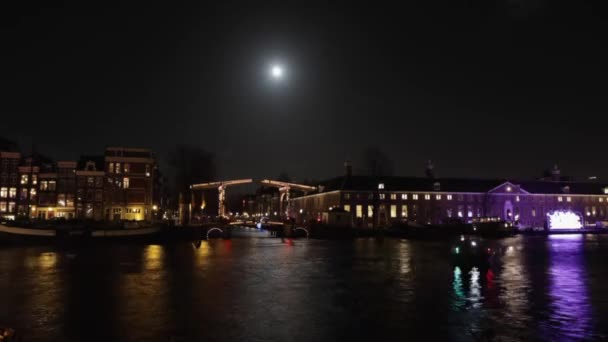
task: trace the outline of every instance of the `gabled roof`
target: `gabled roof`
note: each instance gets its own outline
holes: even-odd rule
[[[77,170],[86,170],[87,163],[90,161],[94,163],[95,165],[96,171],[104,171],[105,168],[104,163],[104,156],[94,155],[82,155],[79,159],[77,163]]]

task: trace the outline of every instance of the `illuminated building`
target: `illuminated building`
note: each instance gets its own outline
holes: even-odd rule
[[[76,217],[82,219],[103,220],[103,205],[104,179],[105,174],[104,167],[104,156],[82,156],[78,163],[76,171]]]
[[[19,186],[19,173],[18,168],[21,158],[21,154],[17,151],[17,147],[15,143],[0,138],[0,219],[15,219],[17,214],[17,190]]]
[[[155,157],[150,150],[140,148],[108,147],[105,152],[104,160],[106,177],[104,188],[104,219],[109,220],[152,220],[153,193],[156,165]]]
[[[351,212],[353,226],[362,227],[385,227],[396,221],[406,221],[424,224],[439,224],[449,222],[472,222],[492,217],[517,224],[521,227],[548,227],[548,214],[554,212],[571,212],[579,215],[584,221],[583,226],[605,225],[608,221],[608,185],[595,182],[581,182],[563,181],[557,177],[548,180],[526,181],[512,181],[496,179],[468,179],[417,177],[382,177],[354,176],[347,171],[347,175],[320,182],[318,192],[291,199],[291,216],[302,221],[315,219],[329,208],[341,208]],[[553,173],[559,175],[559,170],[555,169]]]

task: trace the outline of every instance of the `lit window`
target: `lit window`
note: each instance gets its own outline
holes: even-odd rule
[[[518,196],[516,196],[516,202],[520,202],[520,197]]]
[[[597,207],[593,206],[591,212],[592,212],[592,216],[596,216],[597,213],[596,208]]]
[[[74,195],[72,194],[67,194],[66,199],[66,206],[71,207],[75,206],[74,205]]]
[[[121,172],[120,163],[115,163],[115,173],[120,174]]]
[[[124,166],[124,173],[129,173],[130,171],[130,165],[129,163],[125,163]]]
[[[395,194],[391,194],[390,197],[391,200],[396,200],[397,199],[397,195]]]
[[[403,218],[407,218],[408,216],[408,209],[407,205],[402,205],[401,210],[402,208],[402,214],[401,214]]]
[[[424,200],[430,200],[430,194],[425,194],[424,198],[426,199]]]
[[[151,173],[150,172],[150,165],[146,164],[145,169],[145,173],[147,177],[149,177]]]
[[[451,218],[453,213],[452,209],[447,209],[446,212],[448,218]]]
[[[441,200],[442,196],[443,195],[437,194],[436,196],[436,200]]]
[[[418,200],[418,194],[413,194],[412,197],[413,200]]]
[[[8,188],[4,187],[3,187],[1,188],[0,189],[0,198],[6,198],[8,195]]]
[[[21,176],[21,184],[27,184],[29,179],[28,175],[24,174],[22,175]]]
[[[114,173],[114,163],[109,163],[108,170],[109,173]]]
[[[452,195],[447,195],[447,200],[452,200]]]
[[[534,208],[532,208],[531,215],[534,217],[536,217],[536,209]]]
[[[600,197],[599,200],[599,202],[603,202],[603,198]]]
[[[48,190],[51,191],[55,191],[56,189],[56,181],[53,180],[48,182]]]
[[[87,186],[89,187],[93,187],[94,185],[94,177],[87,177]]]
[[[32,184],[35,184],[33,185],[37,184],[37,175],[32,175]]]
[[[43,180],[43,181],[40,182],[40,189],[41,191],[45,191],[48,190],[48,181]]]
[[[0,202],[0,212],[6,212],[7,210],[7,203],[5,202]]]
[[[16,206],[15,202],[9,202],[8,205],[8,211],[10,212],[14,212],[15,210],[15,206]]]
[[[30,196],[33,200],[36,196],[37,192],[35,188],[31,188],[30,191]]]
[[[383,194],[379,194],[379,199],[384,200],[385,198],[385,194],[381,193]]]
[[[17,190],[17,189],[13,187],[9,189],[9,198],[16,198]]]
[[[403,200],[407,200],[407,196],[408,198],[407,194],[401,194],[401,199]]]
[[[566,200],[567,202],[571,202],[572,198],[569,196],[565,198],[567,199]]]
[[[461,218],[463,217],[463,213],[460,209],[458,212],[458,217]]]
[[[397,216],[397,206],[395,205],[391,205],[390,208],[390,217],[392,218],[396,218]]]
[[[367,216],[369,217],[373,217],[373,207],[372,205],[368,205],[367,210]]]
[[[65,195],[63,194],[59,194],[58,197],[57,201],[57,205],[61,207],[65,207],[66,205],[65,199]]]
[[[379,183],[378,185],[378,189],[381,190],[385,188],[384,183]]]
[[[129,188],[129,179],[128,177],[124,177],[123,180],[123,188],[125,189]]]
[[[351,208],[351,206],[347,204],[345,205],[344,206],[344,211],[349,212],[350,212]]]
[[[363,216],[362,209],[362,205],[356,205],[356,217],[358,218],[362,218]]]
[[[559,196],[558,198],[558,202],[562,202],[563,201],[563,197]]]

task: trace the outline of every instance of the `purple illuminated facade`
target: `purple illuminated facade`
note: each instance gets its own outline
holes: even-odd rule
[[[353,227],[385,227],[396,221],[407,221],[428,224],[439,224],[449,222],[471,222],[477,219],[491,217],[515,223],[521,228],[535,228],[548,227],[549,214],[555,212],[572,212],[578,214],[584,227],[603,225],[608,221],[608,185],[595,182],[567,182],[550,180],[528,181],[440,178],[351,176],[349,172],[344,176],[322,182],[317,193],[291,199],[289,215],[301,222],[317,219],[324,212],[338,208],[351,212]]]

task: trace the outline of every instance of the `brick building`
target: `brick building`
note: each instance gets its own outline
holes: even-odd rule
[[[79,161],[75,172],[76,178],[76,217],[80,219],[86,219],[101,220],[104,218],[103,209],[104,187],[105,181],[104,160],[104,156],[82,156]]]
[[[290,215],[302,221],[317,219],[325,212],[337,207],[351,213],[352,225],[362,227],[385,227],[396,221],[407,221],[428,224],[438,224],[450,221],[470,222],[484,218],[495,218],[515,223],[522,227],[543,227],[547,225],[548,215],[557,211],[569,211],[579,216],[584,225],[591,226],[608,220],[608,185],[596,182],[583,182],[561,181],[558,171],[553,179],[538,181],[521,181],[474,179],[399,177],[379,177],[353,176],[349,174],[322,182],[317,193],[292,199],[290,205]]]
[[[18,168],[21,159],[21,155],[17,150],[16,144],[7,140],[0,139],[0,219],[15,219],[17,212],[17,195],[19,184],[19,172]]]
[[[105,152],[104,160],[106,173],[106,179],[104,199],[104,219],[109,220],[151,220],[153,216],[153,194],[156,165],[155,157],[149,149],[117,147],[108,147]]]

